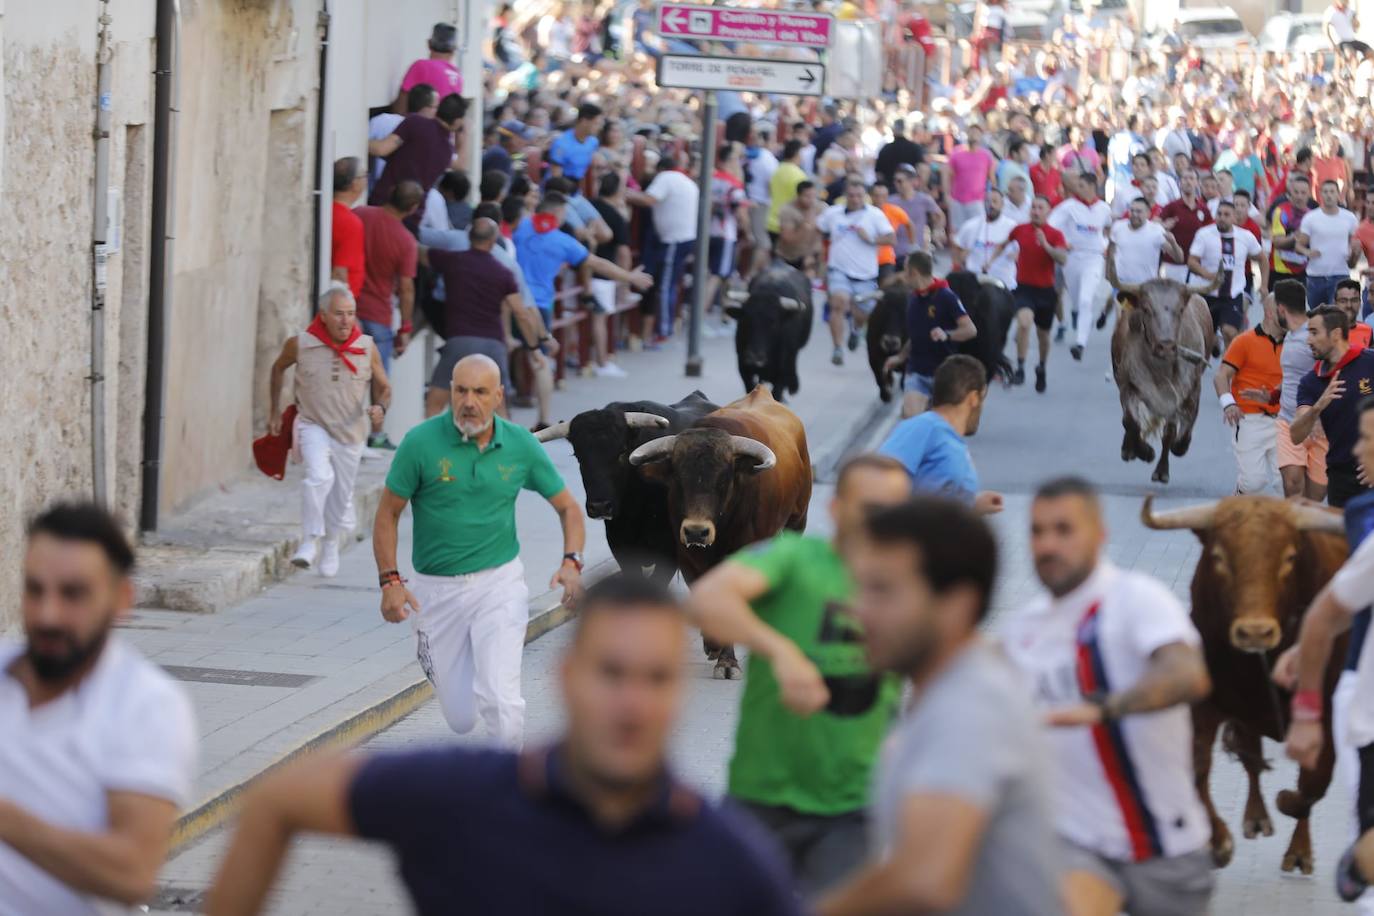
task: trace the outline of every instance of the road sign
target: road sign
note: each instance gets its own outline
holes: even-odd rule
[[[825,66],[818,64],[775,60],[668,54],[661,57],[658,69],[657,83],[659,87],[710,90],[722,90],[793,95],[822,95],[825,87]]]
[[[818,13],[743,9],[675,3],[664,3],[659,6],[658,31],[661,36],[685,39],[753,42],[826,49],[832,41],[833,16]]]

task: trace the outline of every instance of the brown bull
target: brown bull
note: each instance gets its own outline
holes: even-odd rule
[[[1201,636],[1214,692],[1192,708],[1196,788],[1209,813],[1212,829],[1211,850],[1217,867],[1228,865],[1234,850],[1232,836],[1213,805],[1208,784],[1215,737],[1223,725],[1223,747],[1240,758],[1249,778],[1249,792],[1243,819],[1243,836],[1272,835],[1273,829],[1260,788],[1260,773],[1267,768],[1261,749],[1261,737],[1282,741],[1289,725],[1290,693],[1275,686],[1270,676],[1276,658],[1295,642],[1305,609],[1342,563],[1348,553],[1341,516],[1314,506],[1261,496],[1236,496],[1209,503],[1156,514],[1148,497],[1142,509],[1143,524],[1154,529],[1191,529],[1201,541],[1202,551],[1192,582],[1192,619]],[[1330,699],[1339,671],[1332,665],[1324,687],[1324,745],[1314,770],[1301,769],[1296,790],[1282,790],[1275,800],[1279,810],[1297,821],[1280,868],[1312,874],[1313,858],[1308,819],[1312,806],[1326,794],[1334,764]]]
[[[670,525],[675,534],[679,568],[688,584],[737,551],[786,529],[804,531],[811,492],[812,476],[804,429],[796,415],[775,400],[761,385],[745,397],[703,417],[682,433],[653,440],[634,450],[629,459],[642,475],[667,485]],[[738,678],[739,668],[732,646],[716,650],[708,645],[708,652],[717,651],[714,677]]]
[[[1151,479],[1163,483],[1169,482],[1169,454],[1182,457],[1190,446],[1192,431],[1197,416],[1203,372],[1214,344],[1214,328],[1203,296],[1216,285],[1186,286],[1173,280],[1153,279],[1140,284],[1123,284],[1116,279],[1113,254],[1108,253],[1107,281],[1128,299],[1111,339],[1112,372],[1119,389],[1124,434],[1121,449],[1121,460],[1153,461],[1156,453],[1147,440],[1157,434],[1160,438],[1160,459]]]

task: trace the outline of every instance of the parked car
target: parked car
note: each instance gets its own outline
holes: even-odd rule
[[[1184,8],[1176,14],[1177,33],[1186,44],[1196,47],[1205,53],[1210,51],[1253,48],[1256,42],[1235,11],[1228,7]],[[1149,38],[1149,45],[1157,47],[1162,43],[1163,33],[1157,33]]]
[[[1043,12],[1021,7],[1013,7],[1007,14],[1004,38],[1008,41],[1042,42],[1050,38],[1053,30],[1049,17]]]
[[[1323,15],[1318,13],[1278,13],[1268,19],[1259,38],[1259,47],[1261,51],[1307,53],[1317,53],[1330,50],[1330,44],[1324,33]]]

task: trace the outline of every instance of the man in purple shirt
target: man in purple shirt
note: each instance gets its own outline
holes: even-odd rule
[[[908,245],[900,235],[897,241],[895,253],[899,262],[911,251],[930,251],[930,231],[932,227],[939,228],[944,225],[944,216],[934,198],[917,184],[917,168],[905,163],[897,167],[894,177],[894,193],[889,197],[889,202],[901,208],[909,217],[914,228],[914,236]]]
[[[370,204],[379,205],[389,199],[391,189],[401,181],[414,180],[425,189],[432,188],[440,176],[452,166],[455,150],[455,133],[461,130],[468,101],[452,93],[440,100],[432,116],[423,111],[405,116],[391,134],[379,140],[369,141],[369,153],[386,159],[386,165],[369,198]]]
[[[510,349],[508,342],[522,345],[528,350],[536,349],[545,332],[540,318],[524,305],[515,276],[491,254],[499,234],[499,227],[491,219],[479,218],[472,225],[469,233],[470,249],[461,252],[421,247],[420,260],[443,277],[445,289],[448,293],[442,332],[445,339],[426,394],[426,416],[432,416],[445,410],[450,401],[450,386],[454,365],[465,356],[479,354],[489,356],[500,368],[503,388],[511,392],[508,354]],[[517,329],[520,340],[509,337],[513,320]],[[508,416],[504,402],[498,409],[502,416]]]

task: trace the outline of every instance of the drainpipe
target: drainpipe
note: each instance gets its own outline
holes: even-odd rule
[[[140,530],[154,531],[158,524],[165,395],[166,331],[173,245],[172,225],[173,190],[171,177],[176,125],[174,104],[176,93],[175,69],[179,20],[179,0],[156,0],[156,32],[153,161],[152,165],[150,279],[148,306]]]
[[[92,249],[92,276],[90,380],[93,499],[100,505],[109,505],[106,458],[105,312],[107,277],[107,238],[109,179],[109,154],[111,119],[112,52],[108,0],[101,5],[97,54],[97,102],[94,132],[95,162]]]
[[[326,179],[324,174],[327,74],[331,17],[328,0],[323,0],[317,22],[319,37],[317,115],[314,164],[315,185],[312,198],[314,209],[313,222],[311,307],[312,315],[317,309],[321,294],[323,231],[322,213],[325,199],[324,190]],[[332,162],[328,184],[332,198]]]

